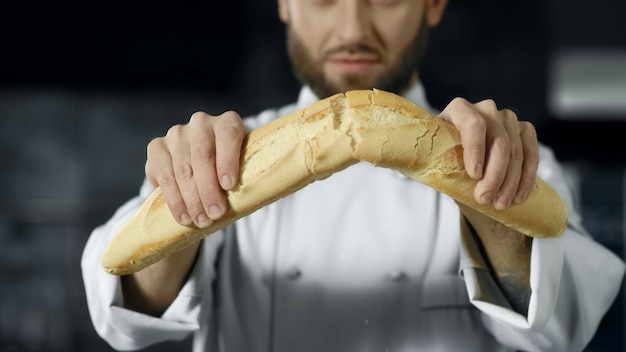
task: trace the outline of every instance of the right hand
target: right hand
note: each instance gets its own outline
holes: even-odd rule
[[[245,132],[242,120],[238,114],[232,111],[215,117],[202,112],[193,113],[188,124],[176,125],[170,128],[165,136],[153,139],[148,145],[145,172],[147,178],[154,187],[160,187],[167,204],[174,218],[181,224],[187,226],[194,224],[199,227],[206,227],[224,215],[227,209],[225,192],[235,187],[239,181],[239,167],[241,150]]]

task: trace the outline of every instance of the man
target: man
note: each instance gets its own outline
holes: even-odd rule
[[[82,267],[92,319],[98,333],[117,349],[134,349],[194,333],[194,351],[473,351],[528,350],[568,351],[583,350],[618,292],[624,271],[623,262],[588,237],[575,210],[561,171],[550,151],[539,145],[532,124],[519,121],[511,110],[499,110],[491,100],[474,104],[455,98],[438,116],[455,125],[461,134],[466,170],[478,182],[473,194],[477,202],[503,209],[526,200],[537,174],[553,185],[571,209],[567,231],[558,239],[531,239],[455,202],[427,187],[388,170],[360,163],[264,208],[220,232],[137,273],[119,278],[103,273],[97,260],[108,241],[156,185],[161,187],[172,214],[181,224],[205,227],[226,212],[225,191],[237,186],[241,145],[244,132],[336,92],[374,87],[399,93],[428,108],[418,70],[429,29],[438,25],[446,6],[446,0],[278,0],[280,17],[287,27],[289,55],[304,86],[297,103],[243,121],[232,111],[216,117],[196,112],[187,125],[177,125],[149,144],[145,182],[139,196],[122,207],[107,224],[95,230],[84,251]]]

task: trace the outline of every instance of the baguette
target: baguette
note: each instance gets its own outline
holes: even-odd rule
[[[472,194],[477,181],[470,178],[464,168],[459,133],[454,127],[398,95],[375,89],[348,92],[334,95],[277,119],[247,134],[245,138],[241,157],[239,186],[227,193],[229,208],[225,216],[202,229],[178,224],[171,214],[159,188],[155,189],[138,210],[111,239],[101,258],[104,270],[115,275],[126,275],[137,271],[225,227],[243,217],[314,182],[361,161],[366,161],[376,166],[390,168],[450,196],[454,199],[528,236],[542,238],[559,236],[564,231],[568,216],[566,207],[556,192],[540,178],[536,178],[534,187],[526,202],[501,211],[494,209],[492,205],[478,205]]]

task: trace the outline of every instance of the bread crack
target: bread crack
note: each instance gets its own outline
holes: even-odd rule
[[[384,156],[386,152],[386,146],[390,143],[391,139],[388,134],[385,134],[385,139],[382,141],[380,149],[380,153],[378,157],[379,160],[384,160]],[[392,145],[392,149],[393,151],[393,147]]]
[[[416,137],[415,143],[413,147],[416,157],[414,165],[419,162],[423,162],[431,156],[433,152],[434,147],[434,143],[436,136],[437,131],[431,134],[431,130],[425,129],[423,133]],[[430,133],[431,137],[429,140],[430,144],[427,149],[427,154],[420,151],[422,144],[422,140],[426,139]],[[420,155],[423,160],[417,160]]]
[[[429,150],[425,158],[428,158],[433,154],[434,150],[435,141],[439,132],[441,128],[441,126],[438,120],[434,119],[436,127],[433,131],[429,130],[426,130],[425,133],[426,135],[429,131],[431,132],[430,145]]]
[[[330,111],[331,117],[333,124],[333,128],[336,130],[344,131],[345,116],[345,112],[344,114],[346,103],[346,99],[345,95],[341,94],[342,95],[338,95],[331,99],[329,111]]]

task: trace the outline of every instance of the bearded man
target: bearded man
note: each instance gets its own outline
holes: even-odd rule
[[[378,88],[396,93],[437,114],[428,103],[418,74],[430,29],[438,25],[446,9],[446,0],[278,0],[279,16],[287,27],[288,50],[295,72],[303,84],[297,103],[242,119],[233,111],[217,116],[196,112],[187,124],[173,126],[164,137],[154,139],[148,146],[145,182],[137,197],[130,200],[105,224],[94,230],[84,251],[82,268],[91,316],[97,332],[116,349],[136,349],[194,334],[193,351],[301,351],[504,351],[513,350],[578,351],[586,346],[619,290],[625,268],[621,260],[590,239],[575,208],[563,172],[550,150],[539,143],[533,126],[489,100],[473,104],[461,98],[454,99],[437,116],[455,125],[461,136],[464,166],[469,176],[477,180],[473,195],[477,202],[500,210],[526,201],[537,174],[556,189],[570,209],[568,228],[559,239],[532,239],[457,203],[443,194],[391,171],[361,162],[263,208],[199,242],[136,273],[119,278],[102,271],[98,259],[109,240],[155,188],[160,186],[172,215],[180,224],[205,227],[228,211],[225,193],[239,183],[239,158],[245,132],[330,95],[350,90]]]

